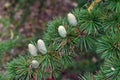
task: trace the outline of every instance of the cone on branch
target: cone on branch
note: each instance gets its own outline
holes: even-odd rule
[[[77,20],[74,14],[70,13],[67,14],[67,18],[68,20],[70,25],[75,26],[77,25]]]
[[[28,49],[31,55],[33,56],[37,56],[37,48],[32,44],[28,44]]]
[[[46,54],[47,52],[47,50],[45,44],[43,40],[39,39],[37,42],[37,46],[39,51],[43,54]]]
[[[65,38],[67,34],[66,29],[65,30],[64,25],[63,27],[62,25],[58,27],[58,32],[61,37]]]
[[[38,68],[39,66],[39,62],[37,60],[33,60],[31,63],[31,67],[34,68]]]
[[[115,71],[115,68],[113,67],[110,68],[112,69],[110,70]]]

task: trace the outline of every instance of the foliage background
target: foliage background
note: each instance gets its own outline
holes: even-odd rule
[[[36,73],[40,74],[37,76],[43,76],[42,72],[38,70],[33,70],[30,68],[28,63],[33,59],[38,59],[38,61],[45,60],[42,64],[42,68],[44,68],[44,65],[49,65],[53,64],[54,69],[57,69],[56,66],[59,67],[64,64],[63,68],[66,70],[62,70],[59,76],[59,79],[70,79],[77,80],[78,78],[79,73],[80,75],[80,79],[87,80],[95,79],[95,78],[99,80],[102,79],[111,80],[116,79],[114,80],[119,80],[119,72],[120,68],[119,67],[120,47],[119,43],[120,43],[119,23],[120,17],[119,15],[120,11],[120,6],[119,8],[120,1],[118,0],[104,0],[99,4],[95,6],[94,7],[94,2],[92,2],[93,0],[77,0],[77,2],[70,0],[64,0],[66,1],[58,0],[43,0],[45,1],[39,0],[4,0],[6,1],[1,1],[1,6],[0,26],[1,30],[0,35],[0,41],[1,39],[0,48],[1,70],[0,79],[4,79],[1,75],[1,74],[5,74],[10,72],[13,74],[9,75],[5,75],[8,76],[5,78],[9,78],[9,76],[13,79],[19,79],[21,76],[21,79],[29,79],[27,80],[34,78],[35,73]],[[78,29],[79,33],[77,34],[74,33],[75,28],[72,28],[68,29],[69,35],[66,36],[72,35],[70,36],[70,40],[71,38],[73,42],[71,43],[66,44],[64,49],[61,48],[61,47],[57,50],[62,51],[71,52],[67,47],[70,46],[76,48],[73,52],[74,53],[79,53],[74,55],[74,60],[72,60],[73,55],[70,56],[66,55],[62,57],[63,61],[62,64],[58,64],[54,56],[58,56],[56,55],[49,54],[44,56],[32,57],[27,56],[27,44],[31,42],[29,41],[35,41],[36,43],[37,39],[38,39],[43,37],[43,33],[45,33],[44,38],[47,46],[50,46],[51,51],[53,49],[59,45],[60,41],[65,41],[65,39],[57,38],[56,26],[58,26],[61,24],[65,24],[61,22],[65,22],[68,26],[64,25],[67,27],[72,26],[67,22],[66,15],[69,11],[72,11],[73,13],[76,17],[79,23],[76,29]],[[52,46],[51,44],[52,38],[54,38],[56,42]],[[55,18],[55,16],[60,16],[65,17],[64,19],[60,17],[59,18]],[[9,72],[6,71],[6,63],[8,63],[8,68],[7,68]],[[76,7],[80,8],[79,9],[75,9],[74,11],[70,10]],[[50,22],[46,25],[46,21],[47,22],[54,19],[54,21]],[[88,72],[92,72],[93,74],[89,73],[85,73],[85,75],[82,74],[87,71]],[[72,43],[79,43],[78,45],[74,46],[74,44]],[[78,38],[73,39],[77,35],[79,35]],[[29,75],[26,70],[30,71]],[[90,13],[89,9],[93,9]],[[46,26],[47,26],[48,26],[48,30],[46,30]],[[44,76],[48,76],[47,72]],[[96,1],[102,1],[100,0],[94,0]],[[54,76],[52,76],[53,78],[52,79],[54,80]],[[99,54],[99,53],[103,53],[104,54]],[[92,7],[90,4],[92,3]],[[50,61],[54,61],[54,63],[52,62]],[[54,34],[55,32],[55,35],[51,35]],[[22,72],[25,71],[24,73]]]

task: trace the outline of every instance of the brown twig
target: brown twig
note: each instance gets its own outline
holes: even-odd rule
[[[89,12],[91,12],[95,5],[102,1],[103,0],[96,0],[92,2],[88,9]]]

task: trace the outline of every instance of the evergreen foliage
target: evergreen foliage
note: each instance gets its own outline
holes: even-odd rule
[[[120,80],[120,29],[120,14],[119,16],[120,10],[120,0],[94,0],[91,5],[88,6],[88,8],[75,9],[72,13],[75,18],[73,19],[77,21],[77,25],[75,26],[70,23],[68,16],[64,18],[58,17],[60,18],[55,18],[53,21],[49,22],[47,26],[48,28],[43,38],[43,42],[40,47],[41,47],[40,50],[44,50],[46,48],[47,49],[45,54],[42,54],[42,51],[37,51],[38,56],[27,55],[29,56],[20,56],[19,58],[15,59],[9,63],[8,64],[7,71],[6,75],[7,73],[9,76],[10,80],[45,80],[49,78],[53,80],[60,80],[58,79],[62,71],[72,67],[70,66],[79,66],[80,59],[77,61],[75,57],[80,57],[83,55],[88,55],[86,54],[93,55],[97,55],[103,62],[102,64],[98,61],[94,60],[98,69],[91,72],[86,73],[79,76],[80,80]],[[67,33],[65,37],[61,37],[58,31],[58,27],[62,25],[64,27]],[[34,64],[40,65],[36,68],[32,67],[32,60],[36,60],[39,62]],[[35,45],[38,49],[40,48],[36,46],[39,44]],[[80,73],[81,75],[81,71],[76,71]],[[78,65],[74,64],[78,63]],[[102,65],[96,64],[98,63]],[[88,5],[88,3],[85,4]]]

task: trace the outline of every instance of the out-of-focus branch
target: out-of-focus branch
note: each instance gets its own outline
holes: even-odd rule
[[[94,7],[95,5],[102,1],[103,0],[96,0],[92,2],[88,9],[89,12],[91,12],[91,11]]]

